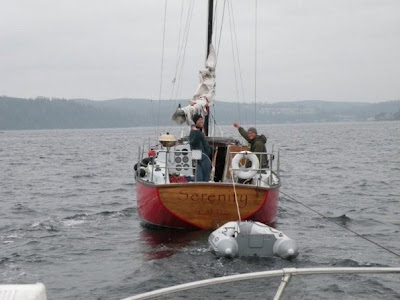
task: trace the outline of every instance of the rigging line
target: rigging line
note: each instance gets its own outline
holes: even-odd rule
[[[228,11],[229,21],[231,40],[231,46],[233,62],[234,72],[235,84],[237,103],[238,115],[239,123],[241,119],[240,116],[240,111],[239,98],[238,83],[237,74],[236,63],[234,47],[234,41],[233,34],[232,21],[233,15],[232,17],[231,6],[230,1],[228,1]]]
[[[184,41],[185,39],[184,47],[182,47],[182,57],[180,69],[179,74],[179,78],[178,85],[176,91],[176,97],[181,94],[182,84],[182,77],[185,60],[186,54],[186,49],[188,42],[189,35],[191,23],[191,19],[194,5],[192,0],[190,3],[190,6],[188,12],[186,27],[185,36]]]
[[[397,253],[377,243],[354,231],[337,222],[336,222],[314,209],[285,193],[281,191],[280,192],[280,193],[286,196],[291,200],[301,205],[317,214],[327,220],[350,232],[359,237],[393,254],[398,257],[400,257],[400,254]]]
[[[239,73],[240,83],[240,89],[242,97],[242,101],[244,102],[244,95],[243,80],[241,70],[241,69],[238,46],[238,41],[236,33],[236,28],[234,15],[233,6],[231,3],[228,8],[229,9],[230,7],[230,14],[232,22],[232,24],[231,37],[233,33],[232,42],[232,46],[235,45],[236,55],[236,60],[234,55],[235,74],[235,78],[237,94],[238,114],[239,122],[242,122],[240,104],[240,98],[238,90],[238,80],[236,79],[237,75],[237,73]],[[237,71],[236,68],[236,63],[237,65]]]
[[[254,47],[255,54],[254,52],[255,59],[255,63],[254,90],[255,88],[254,95],[255,106],[254,111],[254,116],[255,128],[257,125],[257,8],[258,0],[255,0],[255,49]]]
[[[212,26],[214,32],[215,27],[216,29],[218,24],[217,21],[218,21],[217,17],[218,17],[217,13],[218,9],[218,5],[219,1],[215,1],[213,16],[213,25],[212,23],[213,27]],[[217,35],[215,34],[213,34],[214,41],[214,45],[216,45],[217,41]]]
[[[185,49],[187,42],[190,25],[191,17],[191,13],[193,4],[193,0],[189,2],[189,6],[188,6],[186,18],[182,40],[182,45],[181,43],[180,49],[178,71],[177,70],[178,76],[178,85],[176,86],[175,93],[175,97],[177,97],[178,91],[181,81],[181,74],[183,66],[182,64],[185,62],[183,62],[185,55]]]
[[[243,104],[245,102],[244,93],[243,78],[241,70],[241,66],[240,62],[238,45],[237,41],[236,28],[234,14],[233,10],[233,6],[231,4],[232,16],[233,30],[235,42],[236,47],[237,59],[238,66],[240,78],[241,92],[242,96],[242,100]],[[244,115],[246,116],[246,114]],[[246,119],[246,117],[244,118]]]
[[[177,66],[175,78],[174,89],[172,92],[172,96],[173,98],[175,93],[175,98],[177,98],[177,93],[181,80],[181,68],[182,60],[184,56],[184,51],[185,43],[187,38],[188,26],[190,18],[190,14],[191,6],[193,2],[191,1],[188,6],[187,13],[185,20],[184,29],[183,35],[179,45],[179,55],[177,61]],[[176,80],[176,76],[178,76],[178,80]]]
[[[221,127],[217,124],[216,117],[216,113],[215,104],[211,105],[213,106],[214,113],[210,112],[209,116],[213,123],[214,129],[214,135],[215,135],[216,130],[219,129],[221,133],[222,136],[223,131]]]
[[[221,22],[219,38],[218,45],[216,53],[216,56],[215,67],[217,66],[219,53],[221,40],[222,40],[222,30],[224,22],[225,8],[226,0],[224,0],[223,10],[222,14],[222,18]]]
[[[214,115],[210,117],[212,118],[211,119],[213,120],[212,125],[212,130],[213,144],[214,146],[215,134],[215,122],[216,112],[215,105],[213,102],[212,106],[212,110],[211,108],[210,111],[209,115]],[[210,112],[213,111],[213,114]]]
[[[153,94],[150,100],[151,112],[151,118],[152,124],[155,124],[155,118],[154,105]],[[158,135],[157,134],[158,129],[156,128],[154,128],[154,135]]]
[[[232,185],[234,190],[235,202],[237,210],[239,220],[241,223],[241,216],[239,207],[238,203],[236,190],[234,177],[233,176],[233,171],[231,167],[230,171],[232,180]],[[236,155],[238,155],[237,153]]]
[[[171,94],[170,98],[172,99],[173,97],[173,93],[176,81],[176,79],[179,63],[179,55],[180,51],[179,51],[181,46],[182,40],[181,41],[182,35],[182,24],[183,18],[184,4],[184,0],[182,0],[181,3],[181,10],[180,17],[179,28],[178,43],[176,55],[176,60],[174,76],[172,83]],[[175,103],[174,101],[175,107],[176,105],[177,99],[175,99]]]
[[[181,65],[179,76],[178,86],[176,90],[176,98],[181,92],[181,86],[182,81],[181,79],[183,71],[183,68],[185,60],[185,55],[187,46],[191,23],[191,19],[193,12],[194,5],[192,0],[190,3],[190,11],[188,14],[187,22],[186,26],[187,26],[185,42],[183,49]]]
[[[179,73],[181,61],[182,54],[184,45],[184,41],[186,36],[187,24],[187,20],[189,16],[189,9],[188,7],[187,15],[185,15],[185,8],[184,3],[186,2],[182,2],[181,11],[181,17],[180,22],[179,35],[177,51],[177,55],[176,59],[174,76],[172,81],[171,98],[171,99],[175,99],[174,103],[175,107],[178,100],[174,97],[177,86],[179,83]]]
[[[168,0],[165,0],[164,17],[163,31],[162,50],[161,64],[160,79],[159,95],[158,104],[158,113],[157,132],[160,124],[160,106],[162,89],[163,77],[163,70],[164,58],[165,42],[166,22],[167,8]]]

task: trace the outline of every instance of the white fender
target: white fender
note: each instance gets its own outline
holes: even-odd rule
[[[232,164],[231,165],[232,169],[234,169],[234,174],[238,177],[242,179],[249,179],[253,177],[257,174],[257,172],[259,169],[259,161],[257,156],[253,153],[249,151],[241,151],[240,153],[236,154],[232,160]],[[244,158],[250,160],[252,164],[250,168],[240,168],[239,166],[240,160]]]

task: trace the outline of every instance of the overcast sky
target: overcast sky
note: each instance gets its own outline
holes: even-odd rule
[[[234,16],[245,101],[266,101],[270,102],[308,100],[351,101],[375,102],[400,99],[400,0],[257,0],[257,68],[255,68],[255,0],[230,0]],[[165,0],[1,0],[0,19],[0,95],[34,98],[38,96],[66,98],[86,98],[97,100],[120,98],[144,98],[159,99]],[[176,96],[190,99],[197,86],[197,71],[204,66],[206,27],[206,0],[167,0],[167,10],[165,48],[161,99],[167,99]],[[217,99],[227,101],[241,100],[236,90],[228,10],[226,10],[219,52],[217,71]],[[180,24],[183,24],[192,2],[194,4],[179,92],[174,94],[172,82],[176,68]],[[217,19],[218,34],[222,18],[220,14]],[[257,72],[257,93],[253,80]],[[224,0],[216,0],[220,9],[223,5]]]

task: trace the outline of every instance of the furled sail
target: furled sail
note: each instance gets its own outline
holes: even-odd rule
[[[182,108],[180,107],[176,110],[172,117],[172,120],[179,124],[187,123],[189,126],[191,121],[194,114],[198,114],[207,115],[209,111],[209,107],[212,103],[215,93],[215,75],[216,57],[214,49],[212,45],[210,45],[210,51],[208,57],[206,61],[206,68],[199,71],[199,84],[197,89],[192,99],[189,103],[189,105]]]

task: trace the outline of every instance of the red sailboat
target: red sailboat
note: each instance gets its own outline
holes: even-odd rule
[[[141,149],[135,169],[137,200],[138,212],[143,224],[160,227],[190,229],[214,229],[230,221],[243,220],[252,220],[270,224],[274,221],[277,212],[280,182],[279,171],[279,153],[252,153],[246,145],[242,145],[238,140],[213,136],[208,136],[208,113],[215,94],[215,53],[211,44],[213,12],[213,1],[209,0],[208,22],[207,57],[205,70],[200,71],[200,83],[192,101],[185,107],[179,107],[172,117],[177,123],[189,125],[194,114],[203,114],[205,121],[204,131],[207,140],[213,151],[210,160],[212,160],[212,171],[211,180],[207,182],[196,181],[196,161],[201,158],[201,150],[192,150],[187,137],[176,141],[174,136],[167,133],[160,136],[158,148],[146,149]],[[251,167],[246,167],[247,161],[251,161]],[[263,157],[268,163],[262,162]]]

